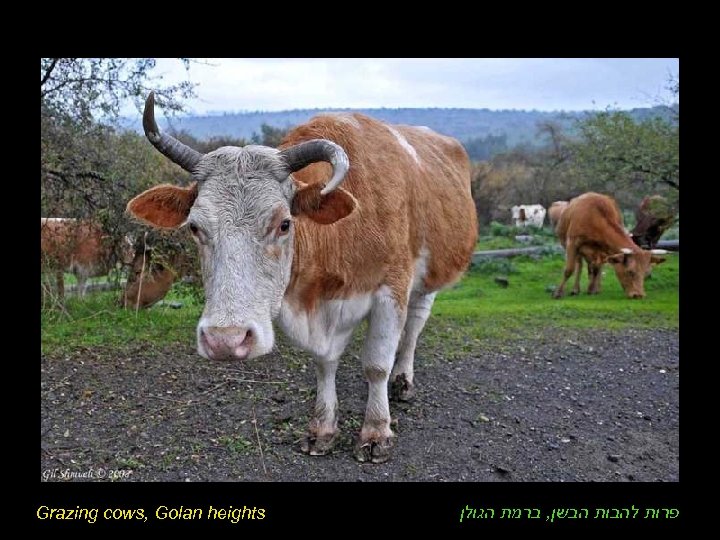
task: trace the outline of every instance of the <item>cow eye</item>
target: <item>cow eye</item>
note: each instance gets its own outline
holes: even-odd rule
[[[193,223],[190,223],[189,225],[190,231],[191,231],[193,235],[197,235],[199,230],[197,226]]]
[[[289,231],[291,223],[290,219],[286,219],[281,222],[279,229],[281,234],[285,234]]]

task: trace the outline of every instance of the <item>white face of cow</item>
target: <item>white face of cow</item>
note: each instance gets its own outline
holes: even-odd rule
[[[155,186],[128,202],[128,212],[151,225],[164,228],[188,227],[194,237],[200,253],[206,302],[197,330],[198,353],[207,359],[241,359],[257,357],[270,351],[275,340],[271,320],[278,315],[283,297],[290,279],[294,249],[295,216],[301,215],[322,224],[330,224],[349,215],[355,209],[356,201],[350,194],[339,188],[323,194],[323,185],[295,185],[286,158],[278,150],[260,146],[224,147],[200,157],[193,167],[196,183],[188,188],[167,185]],[[307,153],[300,149],[299,166],[308,165]],[[315,149],[332,144],[309,142],[309,146]]]
[[[252,146],[244,148],[223,148],[206,155],[198,168],[199,191],[185,221],[199,248],[206,302],[197,329],[198,354],[210,359],[251,358],[270,352],[274,342],[272,320],[279,312],[282,299],[290,278],[293,250],[294,232],[290,204],[296,189],[277,156],[278,151],[265,147]]]

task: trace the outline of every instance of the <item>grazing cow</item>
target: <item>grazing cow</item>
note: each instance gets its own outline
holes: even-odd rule
[[[84,296],[86,291],[88,278],[106,275],[114,265],[114,254],[112,244],[104,233],[100,225],[96,222],[71,218],[41,218],[41,270],[55,270],[59,298],[64,298],[64,278],[63,273],[67,271],[72,272],[77,278],[79,295]],[[127,258],[127,246],[123,246],[123,258]]]
[[[569,203],[566,201],[554,201],[548,210],[548,216],[552,229],[556,229],[558,223],[563,212]]]
[[[646,196],[642,201],[635,214],[636,220],[636,224],[631,233],[633,241],[639,246],[644,248],[651,249],[655,248],[662,234],[675,222],[676,214],[665,198],[659,195]]]
[[[148,308],[164,298],[175,281],[176,275],[176,270],[164,261],[153,260],[153,252],[151,248],[145,249],[141,247],[136,253],[130,266],[127,283],[120,301],[120,306],[131,309],[140,308]]]
[[[561,216],[555,232],[566,251],[566,264],[562,281],[552,296],[559,298],[563,296],[565,284],[575,271],[577,276],[571,294],[578,294],[580,287],[580,277],[583,259],[587,261],[589,279],[588,294],[596,294],[600,292],[601,267],[606,262],[612,264],[622,287],[629,298],[641,298],[645,297],[644,280],[651,270],[651,265],[661,263],[666,260],[655,255],[668,253],[662,250],[645,251],[633,243],[623,226],[622,217],[616,202],[610,197],[597,193],[589,192],[571,200]]]
[[[314,456],[328,453],[336,437],[338,421],[335,375],[339,360],[355,328],[363,319],[369,319],[361,359],[369,390],[365,418],[354,453],[360,461],[384,462],[389,458],[394,439],[388,400],[388,382],[401,400],[409,398],[414,389],[413,366],[416,341],[428,317],[437,291],[459,280],[469,264],[477,236],[477,220],[470,188],[470,162],[460,142],[425,128],[386,124],[361,114],[319,115],[288,133],[278,149],[261,146],[223,147],[203,155],[158,130],[154,119],[154,97],[149,94],[142,123],[148,138],[158,150],[193,174],[195,182],[186,188],[162,184],[142,193],[128,203],[129,213],[154,227],[173,228],[187,225],[199,246],[206,304],[197,328],[197,352],[205,358],[226,360],[254,358],[269,353],[274,344],[273,318],[295,344],[312,353],[316,360],[317,390],[315,412],[301,450]]]
[[[156,246],[149,246],[141,245],[136,248],[134,257],[130,265],[127,282],[120,301],[120,306],[130,309],[151,307],[166,296],[178,276],[187,276],[191,271],[190,266],[193,261],[187,256],[186,252],[176,246],[168,249],[162,249]]]
[[[517,227],[523,227],[532,226],[538,228],[542,227],[544,222],[546,211],[544,207],[538,204],[526,205],[513,206],[511,209],[511,213],[514,224]]]

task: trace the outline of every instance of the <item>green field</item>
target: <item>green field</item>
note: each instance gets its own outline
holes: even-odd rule
[[[550,293],[560,281],[564,264],[563,255],[546,256],[537,260],[521,257],[510,259],[495,259],[471,270],[456,287],[438,295],[433,310],[433,316],[454,334],[460,333],[473,338],[510,338],[517,336],[539,334],[545,327],[566,328],[677,328],[679,323],[679,254],[668,255],[668,260],[653,271],[652,277],[645,282],[646,297],[640,301],[627,299],[611,267],[603,266],[602,292],[598,295],[586,295],[587,273],[584,269],[581,284],[582,295],[553,299]],[[507,277],[508,285],[505,289],[495,282],[495,277]],[[570,289],[572,280],[566,290]]]
[[[491,260],[473,267],[460,283],[438,295],[424,337],[427,344],[442,342],[443,346],[461,351],[476,341],[490,338],[503,340],[541,333],[544,328],[677,328],[679,323],[679,254],[669,254],[666,262],[655,269],[651,279],[646,280],[646,299],[630,300],[625,297],[611,267],[605,265],[601,294],[594,296],[584,295],[556,300],[551,298],[550,291],[559,283],[564,265],[563,255],[547,255],[534,260],[527,257]],[[41,317],[41,345],[43,353],[57,353],[81,347],[105,346],[120,347],[136,344],[159,346],[180,343],[194,344],[196,324],[202,310],[202,300],[193,296],[187,286],[178,283],[164,301],[182,301],[182,309],[173,309],[166,305],[139,311],[117,309],[118,292],[90,294],[84,299],[68,297],[65,312],[44,310]],[[505,289],[495,282],[495,277],[507,277],[508,285]],[[587,286],[587,278],[585,270],[581,284],[583,292]]]

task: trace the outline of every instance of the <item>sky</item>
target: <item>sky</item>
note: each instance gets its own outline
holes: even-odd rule
[[[162,76],[165,83],[186,80],[197,83],[197,97],[187,103],[189,113],[202,115],[220,112],[271,111],[304,108],[392,108],[415,107],[562,110],[594,110],[615,107],[623,109],[651,106],[671,99],[666,88],[671,75],[677,77],[679,72],[679,58],[621,59],[576,58],[552,59],[417,59],[266,59],[195,59],[187,73],[179,60],[159,58],[154,73]]]

